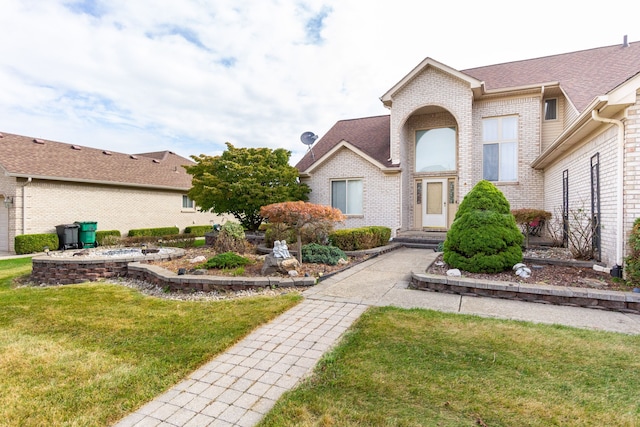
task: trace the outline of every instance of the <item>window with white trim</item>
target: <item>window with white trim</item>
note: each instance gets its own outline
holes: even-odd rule
[[[363,183],[362,179],[346,179],[342,180],[331,180],[331,206],[338,209],[345,215],[362,215],[363,209]]]
[[[483,120],[483,179],[491,181],[517,181],[518,137],[518,116],[505,116],[503,117],[487,118]]]
[[[545,99],[544,102],[544,119],[545,121],[552,120],[556,120],[557,118],[557,99],[553,98],[551,99]]]
[[[190,199],[187,195],[183,195],[182,198],[182,208],[185,209],[194,209],[195,207],[193,200]]]

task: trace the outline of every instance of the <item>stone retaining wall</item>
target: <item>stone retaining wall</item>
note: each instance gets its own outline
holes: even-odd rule
[[[179,275],[156,265],[135,262],[128,265],[127,278],[144,281],[165,289],[172,291],[239,291],[249,289],[255,289],[271,287],[307,287],[315,285],[316,279],[309,277],[294,277],[290,278],[272,277],[226,277],[207,275]]]
[[[36,283],[52,285],[59,284],[71,284],[116,277],[124,277],[128,275],[128,264],[134,262],[145,260],[152,260],[173,259],[184,256],[184,249],[174,248],[171,254],[163,254],[153,253],[145,255],[127,255],[119,257],[100,257],[74,256],[72,251],[68,256],[51,256],[43,255],[32,258],[32,266],[31,281]]]
[[[501,282],[495,281],[480,281],[473,279],[426,274],[412,273],[410,287],[415,289],[466,295],[501,298],[531,302],[602,309],[640,314],[640,294],[629,292],[608,291],[593,289],[544,285],[533,285]]]

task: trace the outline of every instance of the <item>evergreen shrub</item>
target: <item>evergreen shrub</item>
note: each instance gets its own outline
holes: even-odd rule
[[[340,259],[347,260],[347,256],[340,248],[333,246],[320,245],[315,243],[302,246],[302,261],[306,263],[314,263],[332,265],[337,265]]]
[[[517,263],[522,261],[522,250],[523,236],[510,210],[509,203],[500,190],[488,181],[482,180],[467,194],[460,205],[454,221],[447,235],[443,249],[443,260],[452,267],[471,272],[495,273],[509,269]]]
[[[43,251],[46,246],[51,250],[57,250],[59,246],[59,239],[57,233],[46,233],[42,234],[35,234],[19,235],[14,238],[14,249],[17,254],[29,254]]]
[[[185,229],[185,234],[189,234],[194,236],[197,237],[201,237],[205,235],[207,233],[212,231],[214,226],[210,225],[194,225],[192,226],[187,226]]]
[[[226,269],[237,268],[245,266],[251,263],[252,261],[245,257],[239,255],[233,252],[226,252],[217,255],[207,260],[205,263],[200,266],[200,268],[215,269]]]
[[[153,228],[135,229],[129,230],[128,235],[129,237],[146,236],[153,236],[160,237],[170,235],[175,235],[179,234],[179,227],[160,227],[158,228]]]

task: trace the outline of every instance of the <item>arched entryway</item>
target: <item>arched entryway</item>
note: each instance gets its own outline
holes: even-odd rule
[[[458,204],[458,128],[457,123],[453,115],[445,109],[433,105],[416,110],[406,122],[404,128],[406,160],[410,168],[410,188],[412,188],[412,223],[413,229],[432,230],[447,230],[455,217]]]

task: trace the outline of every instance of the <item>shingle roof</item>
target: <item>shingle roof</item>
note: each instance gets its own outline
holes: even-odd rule
[[[186,190],[191,189],[191,175],[187,174],[182,165],[193,164],[192,161],[168,151],[132,155],[104,150],[6,133],[2,133],[0,139],[0,165],[9,176],[55,179],[66,181],[97,182],[118,185],[128,185],[150,187],[172,188]]]
[[[621,44],[538,58],[462,70],[462,72],[484,82],[487,90],[498,89],[554,82],[558,82],[580,114],[596,96],[604,95],[640,72],[640,42],[634,42],[625,47]]]
[[[315,161],[320,159],[326,154],[335,146],[344,140],[365,153],[377,161],[384,166],[388,167],[392,166],[388,159],[390,156],[390,115],[378,116],[339,121],[321,138],[312,147],[313,155],[309,152],[297,163],[296,167],[302,172],[309,168]]]

